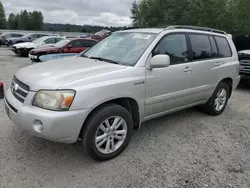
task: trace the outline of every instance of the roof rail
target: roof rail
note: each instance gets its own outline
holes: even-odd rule
[[[135,29],[139,29],[141,27],[137,27],[134,26],[130,27],[126,27],[120,30],[124,30]]]
[[[223,34],[227,34],[226,32],[221,30],[210,28],[204,27],[194,26],[178,25],[172,25],[174,26],[169,26],[165,28],[165,30],[178,29],[187,29],[196,30],[205,31],[217,33]]]

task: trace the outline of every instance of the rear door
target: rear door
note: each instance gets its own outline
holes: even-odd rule
[[[189,33],[189,37],[192,53],[192,62],[191,64],[192,70],[195,74],[192,75],[192,80],[190,84],[190,88],[192,88],[193,92],[194,95],[197,102],[199,101],[208,100],[212,93],[218,82],[218,73],[217,68],[219,64],[218,61],[218,49],[214,39],[214,35],[209,35],[197,33]]]

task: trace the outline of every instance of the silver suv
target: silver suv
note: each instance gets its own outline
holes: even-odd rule
[[[5,95],[6,112],[12,121],[21,129],[33,135],[57,142],[73,143],[78,140],[82,142],[89,156],[97,160],[108,160],[120,154],[127,146],[135,129],[139,129],[142,122],[180,110],[195,106],[200,106],[202,110],[214,116],[221,114],[225,108],[233,90],[238,85],[240,78],[238,56],[234,45],[229,35],[222,31],[213,29],[187,26],[173,26],[163,29],[128,29],[116,32],[106,38],[78,56],[50,61],[43,63],[29,66],[18,71],[14,77],[10,88]]]

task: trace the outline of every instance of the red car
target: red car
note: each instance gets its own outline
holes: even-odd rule
[[[87,38],[72,38],[70,39],[65,39],[58,42],[52,46],[50,47],[43,47],[34,49],[30,51],[29,56],[32,61],[40,62],[39,57],[39,56],[47,54],[64,53],[79,53],[82,51],[87,49],[92,46],[96,43],[98,42],[98,40]]]

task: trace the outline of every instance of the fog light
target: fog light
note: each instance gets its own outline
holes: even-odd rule
[[[39,120],[35,120],[33,127],[33,128],[36,132],[41,133],[44,129],[43,123]]]

